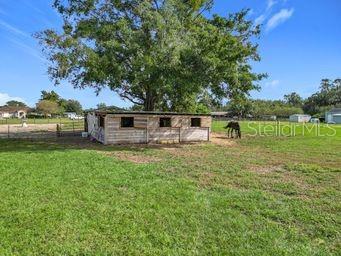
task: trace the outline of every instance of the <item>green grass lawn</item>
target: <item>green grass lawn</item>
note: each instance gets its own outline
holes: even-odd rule
[[[253,130],[246,123],[242,124],[243,140],[230,140],[223,138],[223,122],[215,122],[213,128],[227,144],[199,144],[191,145],[135,147],[104,146],[80,141],[24,141],[0,140],[0,255],[191,255],[340,255],[341,205],[340,194],[341,176],[341,126],[334,126],[337,131],[335,136],[316,137],[311,134],[304,136],[253,136]]]

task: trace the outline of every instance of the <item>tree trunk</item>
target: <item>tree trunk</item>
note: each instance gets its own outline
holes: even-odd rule
[[[155,98],[155,94],[153,92],[149,91],[148,91],[146,95],[146,99],[144,105],[144,111],[155,111],[155,104],[156,106]]]

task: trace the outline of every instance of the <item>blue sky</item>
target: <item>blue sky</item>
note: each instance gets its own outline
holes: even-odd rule
[[[259,42],[262,61],[253,65],[255,72],[268,72],[269,78],[261,82],[262,90],[258,92],[252,92],[253,98],[276,99],[282,98],[284,94],[295,91],[305,97],[316,91],[322,78],[333,78],[341,77],[341,0],[316,0],[312,1],[302,0],[216,0],[212,13],[223,15],[245,8],[251,8],[248,18],[263,25],[262,35]],[[71,98],[79,100],[85,108],[95,107],[97,103],[104,102],[110,105],[129,106],[129,102],[122,101],[112,91],[104,90],[97,98],[92,89],[76,90],[66,82],[56,88],[46,75],[47,64],[40,52],[40,48],[32,34],[47,28],[58,28],[61,23],[60,17],[51,6],[53,0],[0,0],[0,105],[11,99],[22,100],[33,107],[40,96],[40,90],[54,90],[66,99]]]

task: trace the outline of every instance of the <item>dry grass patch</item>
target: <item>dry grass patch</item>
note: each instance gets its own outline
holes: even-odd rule
[[[211,136],[210,141],[214,144],[222,146],[226,146],[231,147],[238,145],[237,144],[235,140],[236,139],[229,138],[225,135],[221,133],[212,133]]]
[[[199,183],[200,187],[210,187],[213,183],[214,185],[214,180],[216,176],[216,174],[211,172],[205,172],[201,174],[199,178]]]
[[[107,152],[99,151],[98,153],[105,155],[105,156],[114,157],[120,160],[125,161],[131,162],[137,164],[143,164],[159,162],[161,161],[161,159],[157,157],[143,154],[139,154],[134,152],[125,151]]]
[[[275,172],[282,171],[284,170],[282,165],[281,167],[280,165],[278,166],[252,166],[248,168],[250,171],[261,174],[266,174]]]
[[[176,148],[171,148],[167,147],[163,148],[163,150],[166,154],[170,154],[173,156],[178,157],[182,157],[187,160],[189,158],[193,158],[200,156],[200,152],[198,152],[198,147],[199,149],[200,144],[198,145],[187,145],[186,147]]]

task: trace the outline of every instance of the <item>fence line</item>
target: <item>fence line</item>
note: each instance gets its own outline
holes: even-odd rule
[[[20,123],[7,122],[7,124],[0,124],[0,139],[17,139],[26,138],[30,139],[37,138],[42,139],[47,138],[60,137],[77,136],[81,136],[81,134],[84,130],[84,120],[72,120],[54,119],[52,124],[50,123],[52,120],[41,123],[36,123],[32,120],[29,120],[27,123],[23,121]]]
[[[276,119],[266,118],[259,118],[261,117],[253,118],[241,118],[223,117],[213,117],[212,119],[215,121],[230,121],[234,120],[239,121],[250,121],[263,122],[272,121],[270,122],[283,121],[289,121],[289,117],[283,116],[279,117],[276,117]]]

